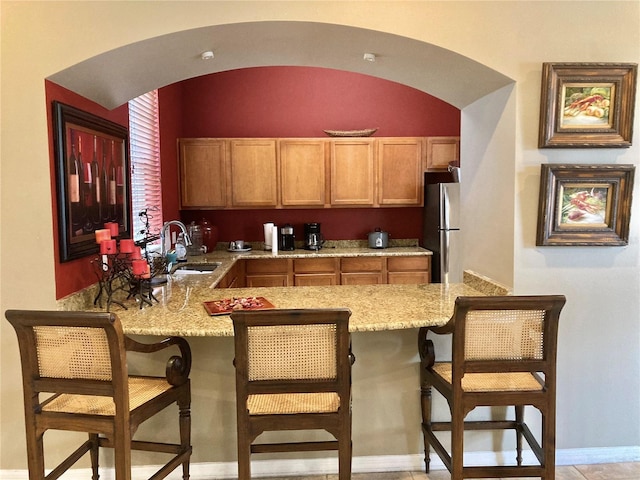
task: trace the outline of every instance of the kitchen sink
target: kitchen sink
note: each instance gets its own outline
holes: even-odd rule
[[[185,263],[180,263],[173,266],[170,273],[173,274],[177,273],[180,274],[205,274],[212,273],[217,267],[221,265],[221,262],[216,262],[196,263],[189,262]]]

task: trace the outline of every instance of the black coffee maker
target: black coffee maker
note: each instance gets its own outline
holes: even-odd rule
[[[304,223],[304,248],[308,250],[320,250],[324,243],[324,239],[321,232],[320,227],[321,223]]]
[[[291,224],[286,224],[280,228],[280,249],[283,251],[291,251],[295,250],[294,240],[295,240],[294,230]]]

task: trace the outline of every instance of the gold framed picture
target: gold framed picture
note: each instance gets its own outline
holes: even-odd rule
[[[543,63],[540,119],[539,132],[539,148],[589,148],[593,147],[616,148],[631,147],[637,72],[637,64],[593,63]]]
[[[541,168],[539,207],[536,246],[604,246],[619,246],[628,244],[633,183],[635,169],[635,165],[554,165],[544,164]]]

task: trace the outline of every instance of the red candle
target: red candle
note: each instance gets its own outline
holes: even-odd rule
[[[112,237],[118,237],[119,235],[119,227],[118,223],[114,222],[106,222],[108,223],[104,223],[104,228],[108,230],[109,230],[111,238]]]
[[[120,242],[120,252],[123,253],[132,253],[134,252],[135,244],[133,239],[122,239]]]
[[[135,245],[131,253],[130,254],[130,259],[133,260],[138,260],[142,258],[141,251],[140,247],[135,247]]]
[[[141,259],[137,259],[132,261],[132,271],[134,275],[141,275],[139,276],[146,274],[148,265],[146,261]]]
[[[117,253],[117,249],[116,240],[109,239],[107,240],[103,240],[100,244],[100,253],[103,254],[113,254]]]
[[[109,229],[99,229],[95,231],[96,243],[101,244],[103,241],[112,239],[111,238],[111,234]]]

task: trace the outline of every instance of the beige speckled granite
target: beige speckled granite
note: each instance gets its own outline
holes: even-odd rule
[[[209,254],[191,258],[190,263],[219,263],[218,269],[208,274],[175,274],[168,277],[168,282],[153,290],[158,303],[141,309],[131,300],[127,301],[128,311],[114,305],[112,310],[120,316],[126,334],[197,336],[232,336],[233,332],[230,316],[208,316],[202,302],[233,297],[263,296],[279,308],[312,308],[349,307],[352,312],[350,330],[354,332],[393,330],[444,324],[450,319],[456,296],[493,295],[509,294],[509,289],[473,272],[465,272],[464,284],[380,285],[361,286],[285,287],[230,289],[215,289],[216,285],[238,258],[259,259],[276,257],[270,252],[256,250],[245,253],[233,253],[217,250]],[[276,256],[281,258],[340,257],[413,255],[420,256],[431,255],[430,251],[417,247],[393,247],[378,251],[367,247],[333,247],[318,251],[296,250],[292,252],[281,252]],[[93,302],[96,291],[95,286],[58,301],[58,307],[63,310],[94,309]]]
[[[159,304],[141,309],[116,310],[126,334],[198,336],[233,336],[232,324],[229,316],[209,316],[203,306],[203,302],[233,297],[263,296],[278,308],[317,308],[346,307],[352,310],[350,330],[354,332],[392,330],[444,324],[451,316],[455,299],[458,295],[481,295],[482,293],[464,284],[378,285],[362,286],[284,287],[225,289],[215,289],[209,280],[193,276],[173,281],[155,291]]]
[[[491,296],[511,295],[511,289],[487,277],[472,271],[468,270],[463,273],[463,282],[486,295]]]
[[[332,242],[329,246],[318,251],[299,249],[287,252],[282,251],[275,255],[268,251],[255,249],[248,252],[239,253],[235,252],[228,252],[224,249],[217,249],[209,254],[190,257],[188,263],[220,263],[219,267],[211,274],[206,275],[207,279],[216,284],[228,271],[237,259],[294,258],[332,257],[390,256],[431,256],[432,252],[417,246],[417,241],[411,240],[404,241],[409,246],[402,246],[403,241],[398,241],[389,248],[385,249],[368,249],[366,242],[354,241],[345,241],[344,243]],[[97,283],[85,289],[58,300],[57,304],[58,310],[81,310],[94,308],[93,302],[97,292]]]

